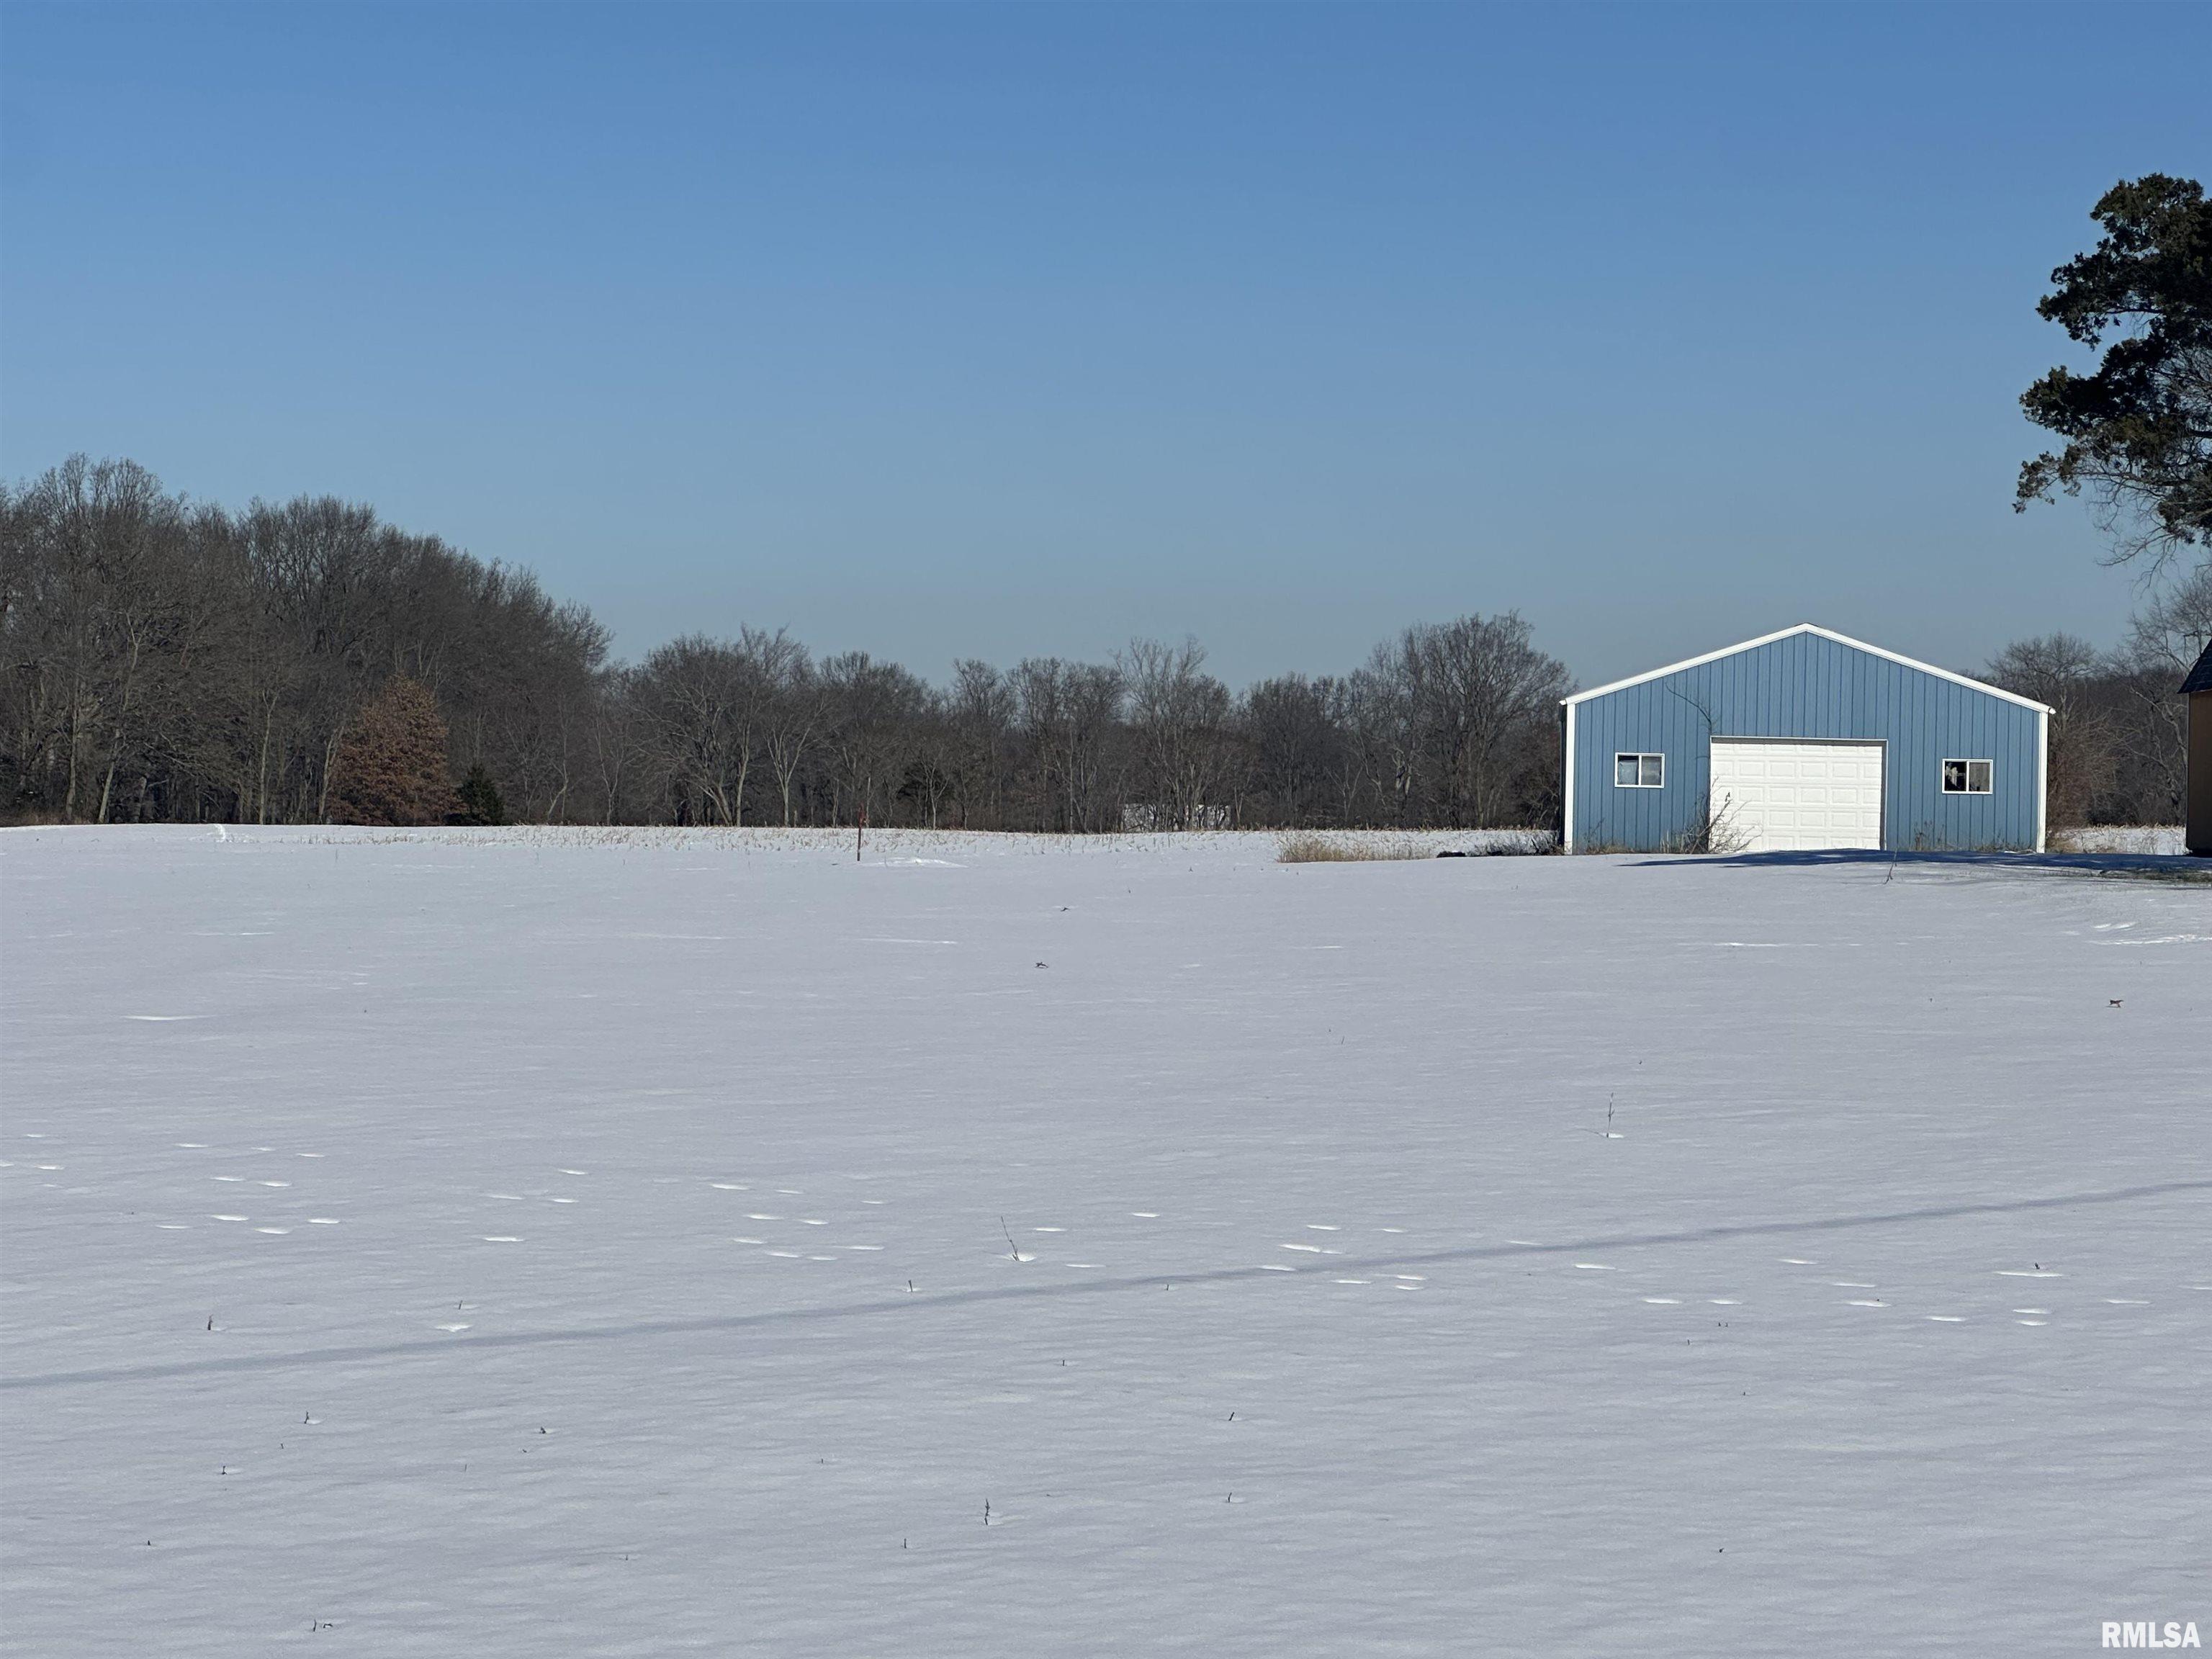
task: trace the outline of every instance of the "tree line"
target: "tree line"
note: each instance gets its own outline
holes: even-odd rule
[[[677,638],[630,664],[610,660],[608,632],[583,606],[556,601],[530,574],[384,523],[370,507],[318,495],[233,511],[169,492],[141,465],[77,458],[0,494],[0,799],[9,817],[90,822],[498,822],[822,825],[879,824],[1083,833],[1131,829],[1550,826],[1559,811],[1559,701],[1573,682],[1514,613],[1408,626],[1346,675],[1280,675],[1235,691],[1210,672],[1199,644],[1137,640],[1107,660],[957,661],[942,685],[861,651],[819,655],[779,629]],[[2055,708],[2050,778],[2054,824],[2173,822],[2185,787],[2183,707],[2172,689],[2212,630],[2212,568],[2165,586],[2110,653],[2063,633],[2014,643],[1986,665],[1987,678]]]
[[[2212,564],[2184,573],[2152,592],[2117,647],[2101,652],[2087,640],[2063,632],[2014,642],[1992,659],[1984,672],[1988,680],[2052,707],[2047,777],[2049,820],[2056,826],[2178,823],[2186,790],[2186,703],[2176,689],[2212,637]]]
[[[610,660],[608,631],[581,606],[556,601],[530,574],[384,523],[371,507],[323,495],[230,510],[169,492],[141,465],[77,457],[0,494],[0,797],[9,817],[94,822],[528,821],[741,825],[899,824],[1070,832],[1205,827],[1510,826],[1548,823],[1557,810],[1559,700],[1571,680],[1513,613],[1410,626],[1344,676],[1281,675],[1236,692],[1209,672],[1200,645],[1139,640],[1103,662],[1035,656],[1006,668],[961,659],[942,685],[862,651],[820,655],[784,632],[746,626],[728,638],[688,635],[629,663]]]

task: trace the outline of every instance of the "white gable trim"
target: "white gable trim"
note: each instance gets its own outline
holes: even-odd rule
[[[1811,623],[1803,623],[1572,695],[1561,701],[1570,706],[1801,634],[1810,634],[2046,714],[2051,712],[2047,705],[1942,668],[1910,658]]]
[[[1571,854],[1575,849],[1576,708],[1572,699],[1567,699],[1564,711],[1564,756],[1563,817],[1561,830],[1561,851]]]
[[[2035,773],[2036,781],[2036,827],[2035,852],[2039,854],[2047,851],[2047,779],[2051,710],[2045,708],[2039,716],[2038,738]]]

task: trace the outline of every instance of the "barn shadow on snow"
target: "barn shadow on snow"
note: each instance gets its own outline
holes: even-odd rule
[[[1638,866],[1662,868],[1722,866],[1742,867],[1850,866],[1886,870],[1932,868],[1991,874],[2045,872],[2061,875],[2134,880],[2212,884],[2212,859],[2185,854],[2050,852],[2037,854],[1997,851],[1823,849],[1732,854],[1705,856],[1656,855],[1638,860]]]

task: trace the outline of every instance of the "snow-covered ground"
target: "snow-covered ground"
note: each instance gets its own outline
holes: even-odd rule
[[[828,836],[35,830],[1,836],[5,1008],[0,1182],[0,1619],[21,1655],[1069,1654],[2068,1655],[2096,1650],[2104,1620],[2212,1620],[2212,888],[2099,879],[2024,860],[1790,861],[1540,858],[1279,866],[1270,837],[1005,838]]]
[[[2179,825],[2150,826],[2096,826],[2058,830],[2051,838],[2054,850],[2102,854],[2136,854],[2172,856],[2185,852],[2185,833]]]

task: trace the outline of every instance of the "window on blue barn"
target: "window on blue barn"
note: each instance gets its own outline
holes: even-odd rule
[[[1988,759],[1945,759],[1942,764],[1942,789],[1944,793],[1986,794],[1993,792],[1993,762]]]

